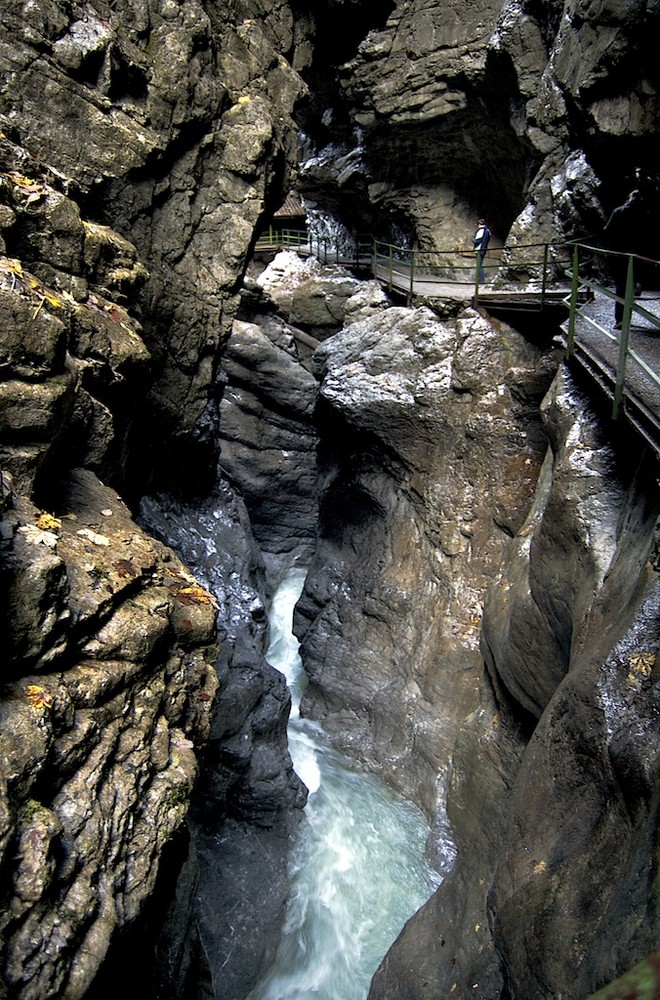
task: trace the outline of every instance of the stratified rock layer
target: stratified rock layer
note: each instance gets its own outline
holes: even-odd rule
[[[88,472],[78,471],[63,488],[58,516],[36,509],[3,484],[2,613],[7,626],[2,706],[2,864],[5,875],[2,922],[3,977],[11,996],[36,1000],[51,996],[83,997],[116,931],[135,918],[154,887],[163,847],[182,824],[198,769],[198,755],[209,735],[211,707],[218,682],[214,668],[216,603],[172,553],[139,530],[119,497]]]
[[[213,393],[219,349],[230,328],[237,304],[236,293],[260,219],[283,198],[296,155],[296,130],[291,114],[305,90],[297,70],[304,64],[310,25],[305,15],[294,19],[286,3],[261,11],[258,4],[216,5],[129,0],[118,5],[101,0],[84,5],[48,3],[6,5],[0,55],[3,72],[2,99],[7,125],[16,141],[42,158],[69,184],[68,192],[94,223],[107,223],[132,242],[149,273],[143,293],[144,331],[153,362],[152,381],[139,401],[140,419],[127,460],[133,484],[148,481],[151,472],[167,482],[169,465],[174,459],[189,478],[200,478],[199,465],[212,447],[205,410]],[[57,259],[29,234],[17,247],[11,230],[6,234],[8,254],[30,260],[34,256],[69,273],[83,273],[60,255]],[[61,214],[54,226],[72,232],[77,208],[69,206],[69,217]],[[82,247],[82,229],[78,220],[78,243]]]
[[[446,775],[445,770],[461,720],[475,705],[480,679],[478,640],[484,590],[497,572],[507,541],[523,524],[546,446],[536,409],[555,371],[551,352],[545,353],[504,324],[492,324],[470,309],[454,320],[442,321],[429,309],[386,308],[353,324],[318,348],[313,359],[321,381],[317,420],[321,435],[321,539],[295,622],[311,683],[302,708],[320,719],[337,742],[362,758],[435,815]]]
[[[137,527],[111,484],[132,502],[151,479],[192,489],[215,474],[219,353],[238,305],[237,289],[260,218],[283,196],[295,158],[296,136],[291,114],[304,89],[297,70],[304,64],[309,21],[282,4],[261,14],[254,5],[229,10],[201,4],[122,3],[52,4],[47,1],[3,8],[0,156],[0,459],[3,480],[2,611],[6,626],[6,753],[3,759],[3,979],[15,997],[84,996],[115,940],[124,942],[154,888],[164,845],[182,829],[203,754],[226,756],[208,805],[212,823],[230,812],[265,829],[304,800],[284,745],[288,700],[282,679],[263,662],[264,615],[256,643],[232,662],[233,641],[222,651],[220,708],[214,711],[218,684],[214,599],[175,556]],[[140,947],[134,945],[104,968],[104,983],[125,981]],[[273,881],[273,912],[282,910],[285,887],[281,876]],[[285,871],[286,824],[271,855]],[[149,959],[134,973],[147,985]],[[241,671],[247,702],[235,690]],[[269,743],[280,769],[267,760]]]
[[[566,371],[561,371],[543,406],[551,447],[529,517],[509,546],[499,579],[490,588],[485,602],[481,644],[493,688],[482,687],[480,709],[468,719],[454,751],[448,810],[459,853],[456,867],[424,909],[412,919],[375,976],[371,998],[468,996],[541,998],[551,994],[581,1000],[656,949],[660,930],[653,902],[658,892],[656,871],[659,745],[657,728],[660,589],[653,562],[659,499],[648,490],[658,470],[652,457],[629,439],[624,457]]]
[[[416,0],[378,5],[338,0],[312,5],[119,0],[78,3],[4,3],[0,58],[0,440],[4,617],[7,622],[2,824],[3,976],[16,998],[84,995],[113,938],[134,920],[152,889],[164,842],[180,827],[190,799],[199,745],[209,736],[208,813],[280,833],[276,822],[302,799],[283,745],[287,694],[263,664],[263,599],[248,586],[221,610],[220,700],[213,714],[214,606],[182,563],[138,529],[115,491],[136,500],[147,486],[194,490],[214,478],[219,441],[227,474],[243,489],[261,542],[274,518],[289,514],[297,549],[307,547],[316,509],[312,473],[296,474],[317,440],[308,425],[314,391],[307,358],[314,339],[353,325],[318,354],[321,487],[320,543],[298,622],[313,675],[307,709],[325,718],[336,739],[434,812],[450,784],[449,811],[460,863],[390,955],[376,979],[373,995],[532,997],[544,991],[578,997],[657,944],[655,873],[657,614],[648,588],[657,470],[637,479],[599,439],[596,422],[577,420],[572,393],[560,382],[545,407],[553,457],[546,461],[537,408],[558,359],[470,311],[445,324],[424,310],[385,310],[371,293],[351,303],[353,279],[314,278],[267,328],[239,310],[239,289],[257,230],[282,200],[295,174],[304,70],[321,90],[306,103],[307,147],[321,150],[303,169],[304,188],[322,231],[337,232],[328,208],[350,229],[429,248],[461,248],[485,211],[514,263],[520,245],[601,233],[602,222],[627,193],[633,164],[658,169],[658,3],[599,0]],[[168,989],[247,991],[250,951],[267,963],[273,938],[245,930],[234,967],[214,948],[232,926],[226,911],[186,940],[199,870],[192,855],[163,971]],[[218,560],[221,596],[232,588],[239,543]],[[208,891],[239,899],[242,882],[221,870]],[[271,878],[268,913],[282,910],[283,882]],[[285,854],[277,843],[256,878],[265,878]],[[287,529],[278,524],[274,548],[288,554]],[[486,601],[481,647],[477,644],[481,602]],[[240,859],[249,879],[251,839]]]

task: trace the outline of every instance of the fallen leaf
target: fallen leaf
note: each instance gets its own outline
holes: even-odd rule
[[[191,586],[177,589],[173,595],[182,603],[187,603],[210,604],[214,602],[211,595],[200,586]]]
[[[30,707],[36,710],[43,708],[51,709],[53,703],[53,697],[41,687],[37,685],[27,685],[26,689],[26,696]]]
[[[59,532],[61,529],[61,521],[49,514],[44,512],[39,517],[36,522],[38,528],[44,531],[48,531]]]
[[[18,528],[18,532],[24,535],[30,544],[42,544],[54,549],[58,542],[58,538],[56,534],[50,531],[43,530],[34,525],[26,525]]]
[[[77,534],[88,539],[96,545],[103,546],[107,546],[110,544],[109,540],[106,536],[96,533],[89,529],[84,528],[78,530]]]
[[[138,571],[130,561],[123,559],[113,563],[113,567],[120,577],[132,579],[139,575]]]

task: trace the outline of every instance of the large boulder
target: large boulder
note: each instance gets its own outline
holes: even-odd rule
[[[484,590],[495,577],[509,538],[523,526],[546,445],[536,410],[554,371],[553,351],[545,353],[505,325],[493,325],[472,310],[447,323],[429,310],[394,307],[363,318],[322,344],[313,355],[321,385],[317,414],[321,484],[319,545],[295,619],[310,682],[302,711],[322,720],[332,739],[379,771],[434,817],[444,798],[446,768],[461,720],[475,707],[480,678],[479,631]]]

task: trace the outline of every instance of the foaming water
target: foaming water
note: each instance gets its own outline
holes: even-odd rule
[[[255,1000],[365,1000],[375,970],[406,921],[436,887],[438,879],[423,861],[428,828],[422,814],[411,804],[393,796],[375,777],[351,769],[346,759],[327,746],[320,726],[300,718],[299,707],[306,680],[291,627],[293,610],[304,583],[305,571],[294,570],[286,577],[274,597],[270,611],[271,643],[266,658],[286,676],[293,697],[288,739],[294,767],[310,792],[291,866],[291,896],[283,936],[274,967],[249,997]]]

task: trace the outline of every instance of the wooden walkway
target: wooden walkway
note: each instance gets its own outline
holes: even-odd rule
[[[477,288],[473,276],[474,268],[466,269],[467,274],[461,278],[448,278],[440,273],[418,271],[413,275],[409,266],[397,263],[394,267],[387,260],[377,261],[374,266],[372,258],[369,262],[373,276],[389,291],[404,296],[408,301],[419,300],[432,304],[440,301],[448,303],[470,303],[481,306],[491,311],[511,311],[540,312],[546,309],[559,308],[567,309],[566,301],[571,292],[571,283],[567,281],[546,284],[540,279],[536,281],[512,281],[491,283],[490,277]]]
[[[368,240],[359,242],[353,254],[345,254],[318,240],[316,244],[297,233],[267,247],[262,242],[259,249],[268,252],[288,248],[304,256],[315,256],[321,263],[336,264],[375,278],[391,295],[403,298],[407,303],[427,304],[433,308],[461,305],[475,305],[489,312],[539,314],[558,311],[556,330],[567,352],[567,360],[588,374],[592,387],[611,402],[613,420],[625,420],[660,457],[660,291],[633,298],[632,281],[625,294],[629,321],[622,332],[614,328],[614,292],[598,283],[590,276],[607,270],[607,251],[582,244],[559,247],[514,247],[515,254],[528,250],[530,260],[504,266],[496,256],[486,260],[487,281],[477,287],[473,254],[457,250],[429,254]],[[559,267],[551,258],[564,258],[573,253],[573,266]],[[660,288],[660,263],[642,259],[645,266],[658,264],[656,287]],[[581,268],[578,258],[582,253],[586,262]]]
[[[656,454],[660,456],[660,292],[643,293],[635,299],[631,320],[627,349],[623,357],[621,349],[621,331],[614,329],[614,307],[612,297],[604,291],[595,291],[593,297],[577,311],[575,319],[575,332],[570,359],[589,376],[590,381],[611,404],[613,418],[618,419],[617,409]],[[562,324],[562,342],[568,350],[568,322]],[[620,385],[620,403],[618,399]]]

